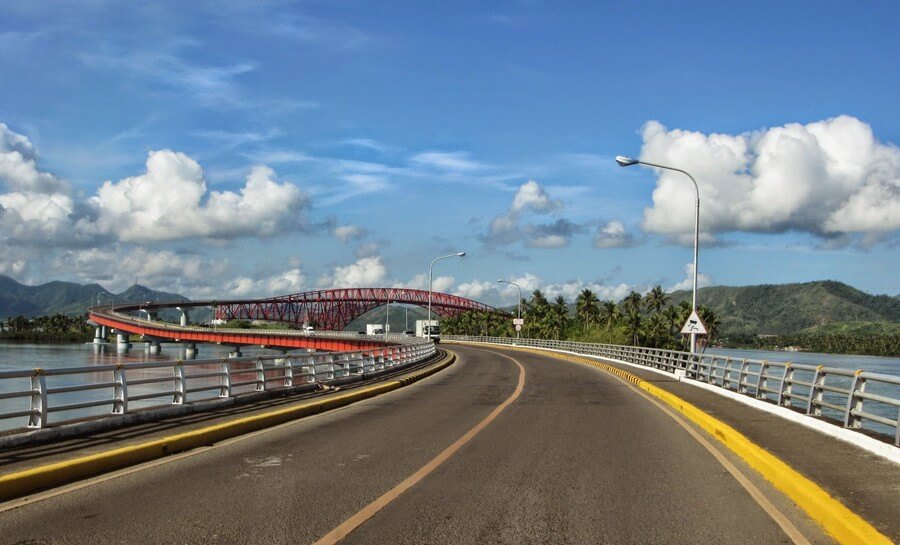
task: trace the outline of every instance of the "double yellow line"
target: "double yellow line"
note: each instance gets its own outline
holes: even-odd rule
[[[223,440],[337,408],[395,390],[431,375],[455,362],[455,354],[447,353],[443,359],[424,369],[391,381],[349,391],[323,399],[315,400],[260,414],[239,418],[222,423],[150,441],[33,468],[0,476],[0,502],[24,496],[31,493],[160,458],[169,455],[212,444]]]

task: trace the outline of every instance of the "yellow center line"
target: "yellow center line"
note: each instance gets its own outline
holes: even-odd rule
[[[513,361],[519,368],[518,382],[515,391],[486,417],[434,458],[393,488],[363,508],[317,541],[313,545],[332,545],[337,543],[409,489],[414,486],[448,459],[492,422],[504,410],[519,397],[524,388],[526,372],[523,366],[515,359],[503,353],[491,352],[495,354]]]

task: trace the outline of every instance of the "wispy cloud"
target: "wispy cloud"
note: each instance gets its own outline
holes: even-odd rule
[[[257,65],[251,62],[240,62],[217,66],[194,63],[174,53],[165,51],[165,46],[159,50],[129,50],[108,46],[97,52],[82,52],[79,56],[82,62],[88,66],[102,69],[110,68],[148,80],[161,87],[165,87],[177,93],[191,96],[204,106],[240,106],[246,103],[237,82],[238,77],[253,71]],[[177,45],[184,45],[181,40]]]
[[[448,152],[428,151],[416,155],[411,158],[410,162],[416,165],[423,166],[445,171],[468,172],[484,169],[487,166],[471,159],[468,152]]]

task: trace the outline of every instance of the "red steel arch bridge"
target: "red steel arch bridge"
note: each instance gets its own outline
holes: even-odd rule
[[[239,319],[263,320],[297,324],[310,323],[318,329],[339,331],[344,329],[351,321],[372,309],[387,304],[408,304],[427,307],[430,293],[426,290],[399,288],[341,288],[306,292],[266,299],[212,302],[204,303],[216,307],[216,318],[225,320]],[[467,298],[439,292],[431,292],[431,307],[434,314],[440,317],[453,317],[468,311],[503,312],[493,307]]]

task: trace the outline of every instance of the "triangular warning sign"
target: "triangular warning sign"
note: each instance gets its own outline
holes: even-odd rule
[[[695,309],[691,314],[681,330],[681,334],[691,334],[706,335],[707,331],[702,321],[696,311]]]

